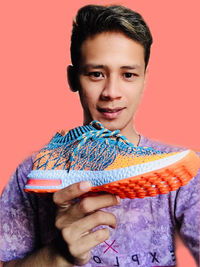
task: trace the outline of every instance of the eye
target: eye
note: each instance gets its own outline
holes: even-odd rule
[[[103,78],[104,76],[105,75],[101,72],[96,71],[94,72],[89,72],[88,75],[92,80],[99,80]]]
[[[134,78],[135,75],[136,77],[136,74],[128,72],[126,72],[125,74],[124,72],[124,77],[127,79]]]

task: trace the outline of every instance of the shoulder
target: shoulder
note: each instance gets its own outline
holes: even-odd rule
[[[11,195],[15,192],[17,191],[18,192],[22,190],[23,190],[25,183],[26,185],[27,180],[27,176],[31,170],[32,168],[34,159],[36,154],[33,154],[31,155],[25,159],[19,164],[10,178],[7,184],[2,193],[2,197],[6,195],[6,194]]]
[[[28,157],[22,161],[19,165],[16,170],[18,177],[24,177],[24,179],[28,179],[26,177],[28,174],[32,169],[34,159],[35,159],[36,154],[37,153],[33,154]]]
[[[142,146],[154,148],[154,149],[166,152],[166,153],[182,151],[187,149],[189,148],[178,146],[167,144],[166,143],[151,139],[148,138],[144,136],[141,136],[141,139],[139,145]],[[196,153],[199,155],[200,157],[200,153]]]

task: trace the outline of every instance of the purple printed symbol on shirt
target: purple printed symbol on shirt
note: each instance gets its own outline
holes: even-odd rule
[[[105,251],[104,250],[104,254],[110,249],[112,249],[115,253],[119,253],[114,249],[114,247],[118,247],[119,246],[115,244],[114,246],[114,244],[116,240],[115,240],[110,244],[109,244],[105,241],[104,240],[105,245],[104,246],[106,245],[107,247]]]

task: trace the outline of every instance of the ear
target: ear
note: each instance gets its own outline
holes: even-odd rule
[[[74,67],[73,65],[69,65],[67,68],[67,77],[68,81],[71,91],[75,92],[78,91],[77,76],[77,72]]]

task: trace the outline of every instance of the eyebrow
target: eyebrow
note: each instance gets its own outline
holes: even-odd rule
[[[84,69],[91,68],[98,69],[102,69],[106,68],[106,65],[102,65],[101,63],[101,65],[91,64],[87,64],[83,66]],[[121,66],[120,69],[137,69],[142,67],[138,64],[134,64],[134,65]]]
[[[138,64],[133,64],[135,65],[131,65],[119,67],[122,69],[137,69],[142,67]]]
[[[91,64],[87,64],[83,66],[84,69],[91,68],[95,68],[100,69],[98,68],[102,69],[100,68],[105,68],[105,65],[101,65]]]

